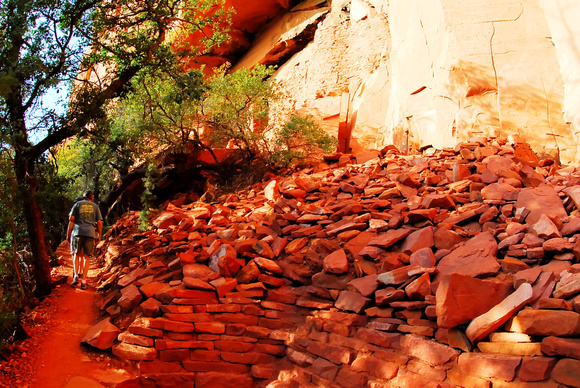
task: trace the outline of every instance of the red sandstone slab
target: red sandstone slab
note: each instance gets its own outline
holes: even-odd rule
[[[452,360],[454,360],[459,356],[460,352],[450,347],[435,341],[414,334],[404,335],[401,341],[401,349],[411,356],[421,360],[430,365],[443,365]]]
[[[149,318],[138,318],[129,325],[128,331],[134,334],[142,335],[152,337],[163,337],[163,331],[159,328],[154,327],[153,319]]]
[[[367,222],[356,222],[347,220],[343,220],[330,225],[325,228],[325,232],[330,236],[335,236],[339,234],[347,231],[356,230],[362,231],[368,228]]]
[[[352,350],[342,347],[334,346],[330,346],[318,341],[313,341],[308,345],[307,349],[310,353],[326,359],[331,362],[338,365],[345,364],[350,364],[354,358],[355,352]]]
[[[377,290],[378,286],[378,274],[373,274],[366,276],[362,277],[351,280],[348,284],[349,289],[358,291],[362,295],[366,297],[370,296],[372,294]]]
[[[543,270],[539,267],[534,267],[519,271],[514,275],[513,280],[514,288],[518,288],[521,284],[525,283],[534,284]]]
[[[357,292],[347,291],[341,291],[335,303],[335,307],[341,310],[350,311],[357,313],[359,313],[367,307],[371,300]]]
[[[563,299],[553,298],[542,298],[538,300],[539,309],[548,309],[565,310],[572,311],[573,307],[571,303]]]
[[[220,322],[195,322],[194,324],[196,332],[201,333],[221,334],[225,333],[225,324],[224,324]]]
[[[329,274],[324,272],[320,272],[315,274],[311,277],[312,281],[312,285],[317,287],[324,288],[332,290],[344,290],[349,282],[355,277],[351,274],[339,275],[333,274]]]
[[[485,204],[480,205],[476,204],[472,204],[466,209],[462,208],[462,209],[452,213],[449,217],[445,218],[446,219],[440,223],[446,225],[455,225],[468,220],[484,213],[489,209],[489,205]]]
[[[569,273],[561,277],[563,278],[556,284],[556,287],[553,293],[554,298],[568,298],[575,295],[580,293],[580,273],[573,274],[569,274]]]
[[[266,258],[260,257],[258,257],[254,259],[254,261],[258,266],[260,269],[269,272],[273,274],[282,274],[282,270],[278,264],[274,261]]]
[[[409,255],[423,248],[429,248],[434,246],[434,238],[433,227],[429,226],[415,231],[406,237],[402,245],[401,246],[400,251]]]
[[[451,328],[461,324],[466,323],[478,316],[488,311],[506,298],[511,291],[511,287],[509,283],[474,278],[470,276],[458,274],[452,274],[443,278],[437,289],[436,298],[437,324],[443,328]],[[473,302],[477,299],[477,303]]]
[[[287,348],[287,355],[290,361],[299,366],[304,367],[310,366],[316,359],[317,358],[305,352],[301,352],[291,348]]]
[[[473,319],[466,329],[466,334],[472,343],[478,342],[486,337],[502,325],[517,311],[522,308],[525,304],[531,300],[532,296],[532,287],[526,283],[520,286],[515,292],[510,295],[500,303],[487,312]]]
[[[338,373],[334,381],[339,384],[343,387],[362,387],[366,385],[368,380],[368,376],[364,373],[359,373],[346,366],[343,366]]]
[[[143,361],[138,364],[139,372],[144,375],[154,374],[161,373],[180,373],[184,371],[184,370],[179,363],[169,362],[165,362],[157,360],[152,361]]]
[[[335,251],[330,254],[324,258],[323,263],[323,268],[326,272],[334,274],[342,274],[348,271],[348,259],[344,250],[345,249],[340,249]]]
[[[550,218],[545,214],[541,214],[537,222],[531,225],[530,231],[534,233],[537,236],[544,239],[557,238],[561,237],[561,234],[558,228]]]
[[[478,235],[465,244],[456,249],[441,259],[436,267],[439,272],[436,279],[437,284],[443,276],[455,273],[472,276],[489,275],[497,273],[500,267],[496,257],[497,251],[497,243],[494,237],[489,233],[485,232]]]
[[[511,323],[508,330],[533,335],[558,336],[570,336],[580,334],[580,314],[571,311],[557,310],[521,310]]]
[[[283,303],[288,304],[295,304],[297,297],[296,291],[294,289],[287,287],[280,287],[282,288],[268,290],[266,300]]]
[[[422,204],[425,208],[432,208],[451,209],[455,208],[455,204],[451,196],[447,194],[431,194],[423,197]]]
[[[410,266],[405,266],[383,273],[379,274],[377,278],[378,282],[385,285],[396,285],[401,284],[409,280],[413,276],[426,272],[425,268],[414,265],[408,265]]]
[[[516,208],[525,208],[530,210],[530,212],[526,219],[527,224],[532,225],[539,221],[542,214],[547,215],[552,215],[563,218],[567,216],[567,213],[560,198],[555,190],[551,186],[545,185],[540,187],[523,189],[519,194],[516,204]]]
[[[388,231],[370,239],[368,245],[381,247],[382,248],[387,248],[406,237],[413,232],[413,229],[402,228],[404,229],[392,229]]]
[[[155,342],[155,347],[157,350],[178,349],[198,349],[214,350],[214,341],[192,340],[183,340],[161,339],[157,339]]]
[[[573,359],[565,358],[558,361],[558,362],[552,371],[552,378],[557,382],[564,385],[569,386],[576,387],[580,387],[580,361]]]
[[[122,359],[128,360],[139,361],[151,361],[157,359],[157,351],[155,348],[147,347],[120,342],[112,346],[112,353],[116,356]]]
[[[447,372],[447,377],[451,383],[461,387],[480,388],[491,388],[491,383],[489,380],[480,378],[475,376],[468,375],[460,372],[458,367],[448,371]]]
[[[258,324],[259,317],[238,313],[224,313],[220,314],[217,314],[213,317],[216,321],[228,324],[229,323],[241,323],[250,326],[254,326]]]
[[[520,343],[508,342],[503,343],[501,342],[481,342],[477,343],[478,349],[483,353],[498,354],[514,356],[542,356],[541,345],[539,342]]]
[[[189,359],[189,355],[190,351],[187,349],[173,349],[169,350],[165,350],[159,351],[159,360],[166,362],[180,362]]]
[[[125,287],[129,285],[138,279],[145,276],[148,272],[146,268],[140,267],[135,269],[129,273],[125,275],[118,280],[117,285],[120,287]]]
[[[515,377],[517,369],[521,362],[521,357],[491,354],[463,353],[458,357],[458,366],[462,373],[484,378],[495,378],[507,381],[513,381]]]
[[[466,240],[456,232],[448,229],[444,227],[438,227],[434,232],[434,243],[435,247],[439,250],[446,249],[451,249],[458,244]]]
[[[539,382],[550,378],[551,372],[557,361],[557,359],[549,357],[523,357],[518,375],[520,381],[525,382]]]
[[[562,356],[571,358],[580,359],[580,339],[574,338],[563,338],[552,336],[543,338],[541,349],[543,353],[549,356]]]
[[[354,360],[352,364],[352,369],[356,371],[364,373],[377,378],[388,380],[394,378],[397,374],[399,367],[396,363],[389,362],[376,357],[370,356],[371,357],[361,355]]]
[[[143,298],[142,294],[140,293],[138,288],[133,284],[128,286],[121,289],[121,296],[116,303],[121,307],[121,309],[126,312],[131,311],[136,307],[137,307]]]
[[[567,236],[578,233],[580,230],[580,217],[576,216],[577,217],[570,217],[568,222],[564,223],[564,224],[561,230],[561,234],[564,236]]]
[[[142,293],[148,298],[152,297],[159,291],[167,286],[166,283],[160,282],[153,282],[146,284],[142,285],[139,289],[141,293]]]
[[[189,351],[189,359],[192,361],[210,361],[214,362],[221,361],[220,352],[216,350],[194,349]]]
[[[161,311],[160,309],[162,305],[162,303],[156,299],[154,298],[149,298],[139,305],[143,312],[143,315],[149,317],[155,317],[161,315]]]
[[[89,329],[82,339],[81,342],[88,344],[99,349],[104,350],[110,348],[117,337],[121,332],[121,330],[110,322],[110,318],[105,318]]]
[[[206,372],[211,371],[220,372],[227,371],[230,373],[248,373],[250,368],[246,365],[234,364],[221,361],[215,362],[216,361],[196,360],[190,361],[185,359],[182,363],[184,369],[194,372]]]
[[[221,356],[224,361],[226,361],[238,364],[254,365],[255,364],[271,363],[277,360],[277,358],[271,355],[262,353],[254,352],[247,352],[243,353],[229,352],[222,351]]]
[[[405,289],[405,293],[410,300],[424,300],[427,295],[431,295],[431,284],[429,274],[425,273],[410,283]]]
[[[421,267],[429,268],[430,267],[434,267],[436,263],[436,259],[430,247],[426,247],[417,250],[411,254],[410,259],[410,265],[417,265]]]

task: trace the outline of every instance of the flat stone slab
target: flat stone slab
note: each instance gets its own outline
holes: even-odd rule
[[[533,335],[558,336],[571,336],[580,334],[580,314],[571,311],[559,310],[530,310],[521,310],[513,320],[509,329],[512,331]]]
[[[526,222],[531,225],[537,223],[542,215],[554,215],[563,218],[568,215],[563,205],[562,200],[551,186],[546,185],[538,187],[521,189],[516,202],[516,209],[521,208],[525,208],[530,210],[530,212],[526,218]]]
[[[442,258],[437,266],[439,273],[435,281],[439,282],[442,277],[455,273],[466,275],[474,277],[481,275],[489,275],[497,273],[500,267],[496,257],[498,244],[493,236],[489,233],[482,233],[471,239],[468,243],[461,246]]]
[[[477,279],[470,276],[459,274],[452,274],[443,278],[436,292],[436,303],[437,323],[440,328],[451,328],[470,321],[474,318],[485,313],[505,299],[510,293],[512,289],[511,284],[497,281]],[[477,299],[477,303],[473,302]]]
[[[497,329],[508,320],[511,316],[528,302],[533,297],[533,291],[531,285],[524,283],[513,293],[492,309],[471,321],[466,330],[466,334],[472,343],[479,342]]]

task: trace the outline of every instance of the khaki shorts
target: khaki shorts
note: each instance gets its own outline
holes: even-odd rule
[[[79,253],[85,254],[89,256],[93,256],[95,245],[95,239],[90,237],[82,236],[76,236],[72,238],[71,247],[71,254],[75,255]]]

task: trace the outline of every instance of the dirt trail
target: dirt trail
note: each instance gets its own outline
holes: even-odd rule
[[[121,365],[107,353],[81,344],[81,340],[89,328],[96,323],[98,315],[97,300],[94,285],[96,271],[91,270],[87,279],[89,286],[85,291],[70,284],[72,280],[72,262],[65,242],[56,251],[63,265],[55,269],[56,274],[68,276],[66,284],[57,285],[53,292],[32,314],[33,327],[24,326],[30,336],[21,344],[17,345],[21,352],[13,355],[21,359],[9,362],[12,372],[4,370],[9,382],[0,380],[0,386],[40,388],[75,388],[112,387],[119,383],[135,376],[127,371],[129,365]]]

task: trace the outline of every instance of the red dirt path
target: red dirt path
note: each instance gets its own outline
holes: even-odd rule
[[[83,290],[70,284],[72,280],[72,265],[66,243],[56,251],[63,265],[54,269],[53,276],[63,275],[68,276],[67,283],[56,286],[52,294],[28,315],[23,325],[29,335],[27,339],[13,346],[13,352],[9,360],[0,363],[0,387],[57,388],[78,388],[113,387],[118,383],[135,376],[125,369],[130,369],[130,365],[121,365],[118,361],[111,358],[109,353],[91,348],[81,344],[81,340],[90,327],[97,322],[98,309],[95,303],[97,299],[93,283],[96,270],[89,271],[88,290]]]

